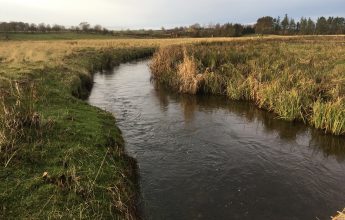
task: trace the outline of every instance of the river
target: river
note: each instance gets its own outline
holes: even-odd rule
[[[96,73],[94,77],[94,86],[88,101],[93,105],[114,113],[126,143],[126,150],[129,155],[137,159],[139,167],[141,197],[141,208],[144,219],[278,219],[282,220],[305,219],[328,219],[338,211],[345,207],[345,138],[324,134],[320,131],[310,128],[299,122],[288,122],[277,119],[275,115],[261,110],[249,103],[228,101],[225,97],[205,96],[191,96],[172,93],[151,83],[148,60],[119,65],[111,71]]]

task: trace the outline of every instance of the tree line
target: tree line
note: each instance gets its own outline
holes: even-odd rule
[[[55,24],[51,25],[43,23],[37,24],[32,23],[16,22],[0,22],[0,32],[11,33],[11,32],[34,33],[66,32],[89,33],[98,33],[118,35],[132,35],[145,36],[168,37],[206,37],[235,36],[239,36],[255,32],[252,26],[246,26],[239,24],[235,24],[229,23],[221,25],[220,24],[203,26],[199,24],[194,24],[188,27],[177,27],[172,29],[150,30],[132,30],[114,31],[110,31],[100,25],[91,26],[88,22],[82,22],[76,26],[72,26],[68,28],[62,25]]]
[[[293,18],[289,18],[287,14],[286,14],[283,19],[278,18],[274,18],[269,16],[262,17],[258,19],[255,25],[255,33],[260,34],[266,34],[289,35],[299,34],[304,35],[326,35],[345,34],[345,17],[319,17],[315,21],[310,18],[302,17],[299,21],[295,21]]]
[[[330,35],[345,34],[345,17],[319,17],[315,21],[310,18],[302,17],[298,22],[293,18],[291,18],[286,14],[282,20],[280,17],[274,18],[270,16],[260,17],[254,25],[246,25],[229,23],[222,25],[218,24],[209,26],[200,26],[198,23],[187,28],[177,28],[167,31],[177,36],[202,37],[234,37],[252,34],[265,34],[288,35]]]
[[[78,25],[67,28],[65,26],[56,24],[52,25],[43,23],[37,24],[32,23],[16,22],[0,22],[0,32],[17,32],[38,33],[60,32],[75,32],[96,33],[109,33],[110,31],[100,25],[96,25],[92,26],[87,22],[82,22]]]
[[[345,17],[319,17],[315,21],[310,18],[302,17],[298,22],[293,18],[291,18],[286,14],[283,19],[266,16],[259,18],[255,24],[251,25],[246,25],[235,23],[201,25],[197,23],[186,27],[177,27],[170,29],[161,28],[161,30],[133,30],[111,31],[99,25],[92,26],[86,22],[82,22],[78,25],[67,28],[62,25],[51,25],[42,23],[38,24],[32,24],[21,22],[0,22],[0,32],[14,32],[37,33],[62,32],[91,33],[95,33],[110,34],[115,36],[148,38],[152,37],[156,38],[193,37],[237,37],[250,34],[265,34],[288,35],[312,35],[316,34],[321,35],[345,34]]]
[[[197,23],[187,27],[177,27],[172,29],[166,30],[162,29],[164,33],[172,37],[238,37],[244,35],[251,34],[255,33],[255,30],[252,25],[244,25],[236,23],[235,24],[231,23],[219,24],[210,24],[205,26],[201,26],[201,25]]]

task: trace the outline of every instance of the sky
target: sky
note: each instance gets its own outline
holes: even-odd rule
[[[231,22],[233,23],[250,24],[254,23],[260,17],[268,15],[274,17],[283,17],[286,13],[291,17],[298,19],[302,16],[316,18],[320,16],[340,16],[345,17],[345,0],[235,0],[0,0],[0,21],[22,21],[32,23],[60,24],[67,26],[78,25],[80,22],[85,21],[93,25],[98,24],[110,29],[158,29],[164,26],[167,28],[179,26],[187,26],[196,23],[203,25]]]

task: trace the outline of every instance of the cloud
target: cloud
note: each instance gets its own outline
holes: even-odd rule
[[[268,15],[275,16],[283,16],[286,12],[293,17],[298,18],[302,16],[312,17],[334,15],[345,16],[345,8],[343,0],[306,0],[302,1],[298,0],[284,0],[279,1],[273,0],[190,0],[111,0],[6,0],[0,0],[0,20],[5,21],[13,20],[17,21],[55,23],[66,25],[75,25],[82,21],[87,21],[93,24],[99,24],[110,27],[137,28],[158,28],[162,26],[169,26],[186,25],[198,22],[202,24],[231,22],[248,23],[254,22],[258,17]]]

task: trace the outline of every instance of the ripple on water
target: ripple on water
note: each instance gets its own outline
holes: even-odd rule
[[[124,64],[107,73],[97,73],[94,78],[95,84],[89,99],[91,104],[110,111],[115,114],[126,141],[126,150],[137,159],[140,169],[143,213],[147,219],[314,219],[328,219],[337,210],[341,210],[345,205],[345,147],[344,137],[334,137],[309,128],[300,123],[293,123],[277,120],[274,115],[260,110],[248,103],[232,102],[222,97],[202,97],[174,94],[151,84],[147,61]]]

